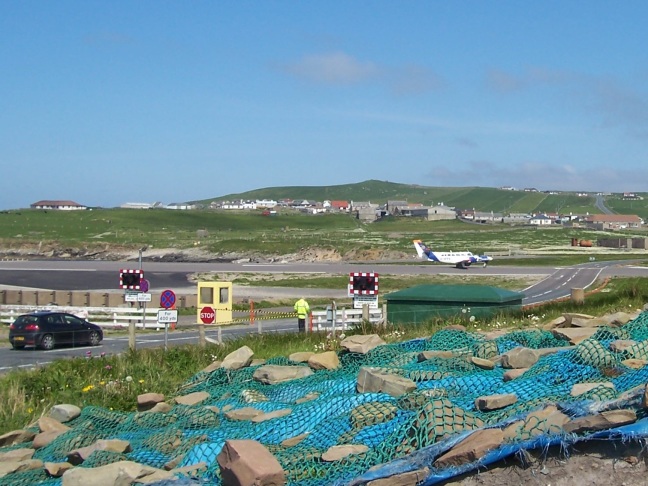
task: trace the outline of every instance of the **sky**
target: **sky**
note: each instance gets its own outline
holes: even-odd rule
[[[323,186],[356,183],[371,179],[438,187],[484,186],[608,192],[648,192],[648,2],[643,0],[441,1],[327,0],[317,1],[229,0],[104,0],[1,0],[0,11],[0,209],[25,208],[38,200],[71,200],[86,206],[114,207],[129,202],[187,202],[275,186]]]

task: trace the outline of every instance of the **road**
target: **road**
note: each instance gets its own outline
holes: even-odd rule
[[[573,288],[588,288],[600,278],[616,276],[648,276],[648,268],[634,266],[626,262],[590,262],[585,264],[564,268],[538,267],[477,267],[466,270],[459,270],[442,265],[352,264],[340,263],[255,265],[251,264],[163,263],[145,263],[146,278],[158,287],[196,292],[196,286],[188,280],[187,275],[196,272],[277,273],[340,274],[372,271],[384,274],[405,275],[463,275],[516,276],[531,275],[545,277],[537,283],[523,290],[524,295],[523,304],[528,305],[569,297]],[[125,268],[123,262],[22,261],[18,262],[0,262],[0,281],[3,285],[56,290],[115,290],[119,270]],[[128,336],[108,337],[98,347],[61,348],[50,351],[32,350],[15,351],[8,348],[0,348],[0,371],[16,368],[28,368],[64,357],[85,356],[89,351],[93,357],[120,353],[128,348]],[[346,289],[295,289],[234,286],[234,293],[237,297],[250,296],[257,298],[284,291],[286,297],[292,298],[299,295],[339,298],[346,297]],[[199,342],[196,329],[184,330],[179,326],[175,332],[137,333],[137,347],[141,348]],[[294,318],[274,321],[263,321],[263,332],[296,332],[296,323]],[[256,326],[240,325],[223,328],[221,338],[226,339],[256,330]],[[215,338],[215,330],[210,330],[208,334]]]

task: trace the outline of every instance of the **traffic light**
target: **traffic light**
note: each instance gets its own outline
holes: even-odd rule
[[[121,269],[120,272],[120,282],[119,284],[122,289],[140,290],[140,285],[143,278],[143,270],[137,270]]]
[[[349,293],[353,295],[376,295],[378,292],[378,274],[371,272],[367,273],[350,273]]]

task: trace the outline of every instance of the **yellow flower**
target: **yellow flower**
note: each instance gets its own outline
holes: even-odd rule
[[[33,411],[33,410],[31,407],[27,409],[27,413],[31,414]]]
[[[85,387],[82,390],[83,393],[86,393],[94,388],[94,385],[89,385]]]
[[[98,383],[102,386],[105,385],[105,381],[100,381],[100,383]]]
[[[144,382],[143,378],[142,380],[141,378],[139,381],[140,384],[143,384]]]

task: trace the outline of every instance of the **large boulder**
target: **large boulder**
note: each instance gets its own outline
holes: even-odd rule
[[[227,440],[224,445],[222,450],[217,457],[224,486],[280,486],[286,483],[285,473],[281,465],[265,446],[255,440]]]
[[[356,388],[359,393],[376,392],[381,392],[386,393],[394,397],[398,397],[406,393],[416,390],[416,382],[398,375],[391,374],[383,371],[377,368],[366,367],[362,367],[358,373]]]
[[[386,342],[376,334],[372,334],[370,335],[353,335],[347,337],[340,342],[341,347],[349,352],[361,354],[366,354],[373,349],[379,346],[386,344]]]
[[[308,367],[300,366],[265,365],[258,368],[253,374],[253,378],[261,383],[273,385],[275,384],[307,377],[312,375],[315,373]]]

